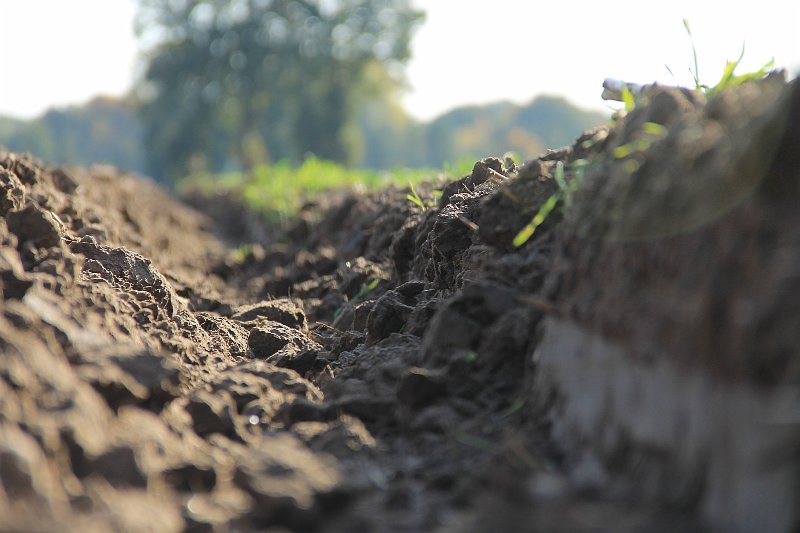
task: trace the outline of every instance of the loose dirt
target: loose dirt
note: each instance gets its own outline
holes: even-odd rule
[[[25,155],[3,154],[0,161],[0,528],[5,531],[708,531],[782,531],[798,527],[800,467],[800,209],[800,85],[774,77],[724,92],[708,103],[689,91],[661,88],[615,125],[586,132],[576,143],[514,169],[491,157],[477,162],[471,174],[444,186],[437,205],[422,210],[396,188],[369,195],[338,193],[305,207],[287,231],[266,227],[234,197],[190,198],[182,205],[149,181],[108,168],[53,169]],[[558,186],[554,177],[561,163],[570,172],[581,167],[582,187],[518,249],[510,243]]]

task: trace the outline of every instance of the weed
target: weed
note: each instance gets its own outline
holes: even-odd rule
[[[435,189],[431,190],[431,198],[427,200],[423,200],[421,196],[416,190],[412,182],[408,183],[411,193],[407,194],[406,197],[409,201],[418,207],[424,212],[429,208],[437,206],[438,200],[442,193],[441,189]]]
[[[239,264],[243,263],[251,251],[251,244],[246,243],[239,246],[232,254],[232,258],[235,263]]]
[[[654,136],[663,136],[666,132],[666,127],[661,124],[653,122],[645,122],[642,127],[643,130],[646,134]]]
[[[526,398],[523,396],[519,396],[505,412],[501,414],[501,418],[505,418],[513,414],[518,411],[524,406],[526,402]]]
[[[702,85],[699,80],[699,67],[697,54],[697,50],[694,42],[693,35],[690,28],[688,19],[683,19],[683,24],[685,28],[690,39],[692,49],[694,66],[694,70],[690,70],[694,80],[696,90],[701,90],[703,86]]]
[[[622,86],[621,93],[621,98],[626,112],[630,112],[634,109],[636,104],[634,96],[627,84]]]
[[[643,152],[649,149],[652,144],[652,142],[666,134],[666,128],[660,124],[652,122],[645,122],[642,127],[642,136],[632,142],[618,146],[614,149],[613,154],[616,159],[623,159],[635,154]]]
[[[739,75],[735,73],[745,54],[745,44],[743,43],[741,53],[736,61],[727,61],[721,77],[717,84],[713,86],[709,86],[701,82],[697,49],[688,19],[684,19],[683,24],[690,40],[692,50],[693,68],[689,68],[694,84],[694,89],[707,98],[711,98],[723,90],[739,85],[747,81],[764,78],[774,66],[774,59],[770,60],[757,70]],[[609,78],[604,81],[602,98],[606,100],[613,100],[622,102],[627,113],[635,108],[637,101],[642,95],[646,95],[656,84],[639,85]],[[675,76],[669,66],[665,65],[670,74]]]
[[[551,195],[540,207],[536,214],[530,222],[518,232],[512,241],[513,247],[519,247],[526,243],[534,234],[537,229],[553,211],[561,201],[567,209],[571,207],[575,193],[579,190],[582,185],[584,175],[594,162],[584,159],[579,159],[571,162],[570,175],[567,176],[563,162],[558,162],[554,173],[554,177],[559,189]],[[615,148],[613,154],[616,159],[622,159],[649,149],[653,141],[665,135],[667,130],[663,125],[652,122],[645,122],[642,127],[643,136],[635,141]],[[639,166],[631,161],[630,170],[632,171]],[[625,87],[622,94],[632,94]]]
[[[564,163],[559,161],[554,172],[554,178],[558,186],[558,190],[548,197],[538,210],[533,219],[516,234],[512,241],[512,245],[518,248],[525,244],[534,234],[537,229],[554,210],[561,200],[566,207],[572,206],[574,195],[580,188],[586,171],[592,163],[585,159],[579,159],[572,162],[569,177],[566,173]]]
[[[708,91],[708,96],[712,96],[725,89],[739,85],[747,81],[760,79],[765,77],[774,66],[774,58],[766,63],[758,70],[740,75],[735,75],[735,70],[741,61],[745,51],[744,44],[743,44],[741,56],[735,62],[727,61],[726,66],[721,79],[715,86]]]
[[[406,198],[412,203],[419,207],[421,211],[426,211],[427,207],[426,203],[422,199],[420,195],[419,195],[411,182],[409,182],[410,193],[406,195]]]
[[[709,98],[728,88],[737,86],[747,81],[764,78],[774,66],[774,58],[766,63],[758,70],[739,75],[734,74],[740,64],[745,54],[745,43],[743,43],[741,52],[737,60],[733,61],[727,61],[720,80],[717,84],[711,87],[704,84],[700,81],[697,51],[688,19],[684,19],[683,23],[691,43],[694,65],[694,70],[690,69],[695,83],[695,88]]]
[[[368,284],[363,284],[359,292],[352,297],[349,301],[350,305],[355,305],[363,300],[370,293],[377,288],[382,278],[374,278]],[[345,307],[341,305],[335,312],[333,316],[334,322],[344,311]]]
[[[566,175],[563,163],[558,162],[554,175],[558,188],[539,208],[532,220],[518,232],[512,241],[513,247],[520,247],[532,237],[537,229],[558,206],[561,201],[567,209],[571,206],[574,193],[580,188],[584,173],[590,162],[583,160],[576,160],[572,165],[570,176]],[[710,87],[700,82],[698,56],[692,32],[688,20],[684,18],[683,23],[691,43],[694,68],[690,68],[696,89],[708,99],[728,88],[736,86],[748,81],[764,78],[775,64],[773,59],[755,71],[739,75],[734,73],[744,57],[745,49],[744,43],[737,61],[727,61],[722,76],[716,85]],[[648,150],[654,141],[666,135],[666,129],[663,125],[653,122],[646,122],[642,127],[642,134],[636,139],[626,144],[617,146],[613,152],[614,159],[625,159]],[[645,85],[629,84],[615,79],[606,79],[603,84],[604,89],[603,98],[609,100],[617,100],[623,102],[626,113],[632,111],[637,103],[637,96],[644,94],[654,85]],[[627,171],[632,172],[639,168],[639,162],[633,159],[623,162]]]
[[[569,175],[563,162],[558,162],[553,175],[559,189],[542,203],[533,219],[516,234],[512,241],[512,245],[517,248],[525,244],[535,233],[537,229],[557,207],[561,202],[566,209],[572,206],[575,193],[581,188],[585,173],[594,162],[586,159],[578,159],[570,163]],[[616,147],[613,152],[615,159],[623,159],[649,149],[653,142],[666,134],[666,126],[653,122],[645,122],[642,127],[642,133],[640,137],[630,143]],[[632,109],[635,104],[633,94],[627,86],[623,84],[620,90],[621,98],[625,103],[627,109]],[[631,172],[639,167],[637,161],[628,161],[627,166]]]
[[[377,287],[381,280],[380,278],[375,278],[367,284],[363,285],[359,291],[350,301],[350,303],[355,304],[359,302],[367,296],[371,292]]]

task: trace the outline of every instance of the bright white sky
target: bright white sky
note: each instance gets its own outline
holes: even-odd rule
[[[727,59],[737,58],[743,41],[748,45],[741,71],[756,69],[771,58],[797,76],[800,65],[800,2],[788,0],[759,0],[755,2],[684,0],[657,2],[622,0],[573,0],[569,2],[540,2],[529,0],[413,0],[429,15],[413,41],[413,56],[407,71],[411,89],[404,100],[408,109],[417,118],[429,118],[458,105],[509,99],[525,103],[539,94],[560,94],[583,107],[604,109],[600,96],[602,79],[612,77],[639,82],[691,83],[692,50],[681,19],[689,17],[699,57],[701,82],[715,83]],[[97,94],[121,95],[127,91],[136,76],[137,48],[132,28],[136,0],[0,0],[0,113],[25,118],[40,114],[48,107],[82,103]],[[669,75],[664,65],[669,65],[678,80]]]

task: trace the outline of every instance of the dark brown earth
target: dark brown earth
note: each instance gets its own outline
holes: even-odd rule
[[[62,169],[13,153],[0,158],[0,531],[788,531],[798,527],[800,464],[800,85],[774,77],[722,93],[707,104],[691,91],[660,89],[614,126],[588,132],[570,146],[511,170],[492,157],[478,162],[470,175],[445,186],[437,206],[422,210],[393,188],[373,195],[338,194],[306,207],[286,232],[264,226],[234,198],[192,198],[187,208],[146,180],[108,168]],[[587,162],[582,187],[564,213],[556,210],[518,250],[510,242],[557,187],[553,176],[560,161],[570,175]],[[645,122],[665,125],[664,133],[647,134]],[[639,146],[624,158],[615,148]]]

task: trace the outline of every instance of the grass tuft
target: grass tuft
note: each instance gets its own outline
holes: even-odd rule
[[[569,175],[566,171],[564,163],[560,161],[555,165],[554,178],[558,186],[558,190],[548,197],[538,210],[531,221],[516,234],[512,241],[512,245],[517,248],[521,247],[534,235],[536,231],[561,202],[568,208],[572,205],[574,195],[581,187],[584,174],[592,163],[584,159],[579,159],[572,162]]]
[[[742,49],[738,58],[734,61],[727,61],[719,82],[711,88],[700,81],[697,50],[689,24],[688,19],[684,19],[683,23],[689,37],[692,49],[694,65],[694,70],[690,69],[695,83],[695,88],[709,98],[728,88],[737,86],[747,81],[764,78],[774,66],[774,58],[767,62],[758,70],[739,75],[734,74],[745,55],[745,43],[742,44]]]
[[[418,205],[418,199],[422,209],[431,205],[432,200],[427,203],[414,191],[414,184],[448,180],[469,174],[474,163],[473,159],[446,164],[442,170],[432,169],[414,169],[400,168],[387,171],[348,168],[332,162],[310,157],[297,167],[284,162],[258,167],[248,174],[238,172],[190,176],[178,185],[180,191],[197,190],[205,194],[212,194],[217,191],[238,191],[249,207],[263,215],[268,221],[280,223],[290,220],[303,205],[334,189],[351,189],[364,192],[392,186],[411,186],[413,194],[409,195],[409,200]],[[431,192],[435,199],[437,191]]]

